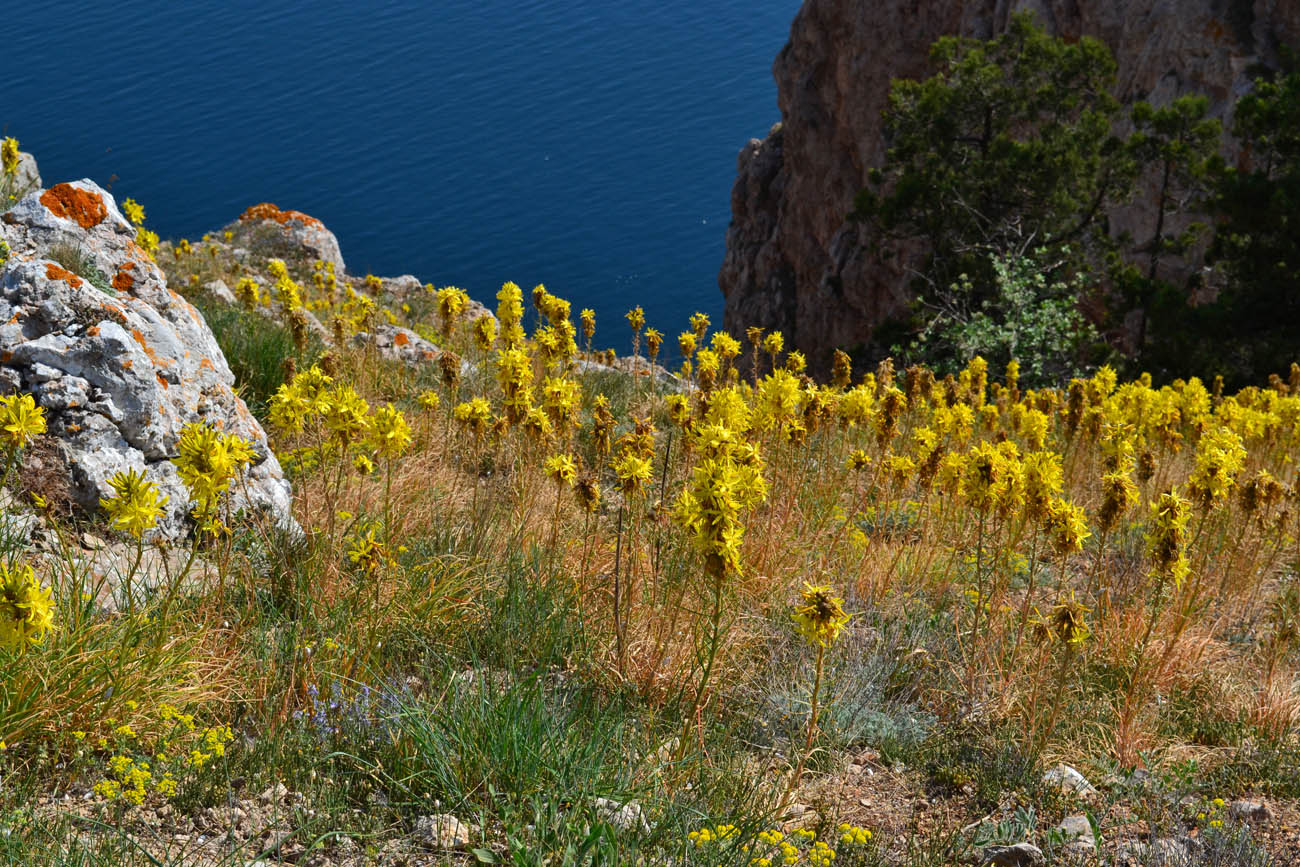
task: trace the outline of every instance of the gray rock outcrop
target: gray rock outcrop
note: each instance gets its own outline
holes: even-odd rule
[[[1073,40],[1086,34],[1103,40],[1118,60],[1117,91],[1124,101],[1144,99],[1160,105],[1185,92],[1203,92],[1211,99],[1211,115],[1226,119],[1237,99],[1252,85],[1255,64],[1276,65],[1279,46],[1300,41],[1300,4],[1292,0],[1188,0],[1176,3],[1163,0],[899,0],[806,0],[794,21],[789,41],[774,63],[781,120],[764,140],[752,139],[740,152],[726,252],[718,281],[725,298],[724,326],[737,335],[753,324],[785,332],[787,348],[803,350],[814,370],[824,369],[833,348],[851,349],[868,343],[876,326],[908,305],[907,276],[902,263],[884,263],[866,251],[866,229],[845,221],[856,195],[886,152],[880,121],[892,78],[919,78],[929,74],[928,48],[939,35],[958,33],[985,39],[1005,29],[1012,13],[1029,9],[1052,32]],[[1123,225],[1124,212],[1112,216]]]
[[[111,195],[87,179],[32,192],[0,218],[0,237],[10,246],[10,258],[0,266],[0,392],[29,391],[47,414],[49,434],[66,464],[72,498],[87,512],[97,511],[99,499],[113,494],[107,480],[120,470],[142,469],[169,499],[159,532],[172,539],[187,532],[188,495],[172,462],[181,431],[188,423],[203,422],[251,441],[259,460],[233,495],[234,506],[264,513],[279,525],[292,526],[290,488],[260,426],[233,389],[234,378],[213,335],[199,311],[168,287],[162,272],[147,253],[134,242],[135,230],[121,214]]]
[[[345,273],[345,265],[337,239],[319,219],[295,210],[283,210],[271,203],[261,203],[247,208],[236,221],[226,226],[224,231],[231,232],[229,243],[255,252],[260,259],[275,257],[290,259],[318,260],[332,264],[336,275],[341,279]]]

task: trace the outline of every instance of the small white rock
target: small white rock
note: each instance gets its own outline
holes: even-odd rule
[[[1079,771],[1065,764],[1059,764],[1044,773],[1042,780],[1046,784],[1057,787],[1062,792],[1066,794],[1087,795],[1096,793],[1096,789]]]
[[[415,827],[415,836],[431,847],[437,849],[464,849],[470,844],[470,827],[451,814],[437,814],[418,818]]]
[[[650,828],[644,817],[641,805],[636,802],[621,803],[610,799],[599,797],[595,799],[595,809],[598,818],[622,832],[642,831],[648,833]]]

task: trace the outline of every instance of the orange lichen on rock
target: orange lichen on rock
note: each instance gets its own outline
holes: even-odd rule
[[[394,340],[394,344],[399,347],[408,345],[410,341],[406,334],[402,332],[398,332],[395,336]]]
[[[131,334],[134,339],[140,344],[146,354],[156,367],[161,367],[165,368],[170,366],[174,363],[168,359],[159,357],[153,348],[149,346],[141,332],[137,329],[132,329]]]
[[[60,183],[46,190],[40,197],[40,202],[55,216],[72,220],[82,227],[88,229],[102,222],[109,214],[101,197],[97,194],[83,190],[68,183]]]
[[[78,276],[56,264],[48,263],[46,266],[46,275],[47,279],[56,280],[61,280],[68,283],[74,288],[81,288],[83,281]]]
[[[155,376],[159,384],[165,389],[170,388],[168,381],[159,373],[155,371]]]
[[[263,202],[248,208],[240,216],[240,221],[272,220],[282,225],[286,225],[292,221],[297,221],[310,226],[322,226],[321,222],[315,218],[296,210],[282,210],[273,203]]]
[[[97,326],[90,326],[87,330],[87,335],[91,337],[95,337],[100,335],[101,329]]]
[[[199,363],[200,369],[215,370],[213,363],[207,358],[202,358]]]
[[[127,267],[134,264],[129,262],[124,266],[118,270],[112,281],[112,287],[117,291],[123,293],[129,292],[133,286],[135,281],[134,277],[127,273]]]

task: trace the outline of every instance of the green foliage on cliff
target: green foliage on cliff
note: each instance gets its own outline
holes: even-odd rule
[[[909,319],[885,331],[903,337],[893,348],[912,358],[953,368],[978,352],[995,358],[1017,343],[1034,311],[1059,303],[1061,285],[1136,369],[1148,369],[1163,379],[1206,368],[1238,382],[1285,370],[1300,354],[1300,240],[1294,222],[1300,211],[1300,72],[1261,81],[1237,106],[1234,133],[1241,145],[1242,164],[1230,168],[1219,155],[1225,133],[1204,95],[1188,94],[1160,107],[1140,101],[1124,112],[1113,94],[1115,63],[1105,45],[1087,38],[1072,43],[1049,36],[1026,14],[1014,16],[1006,33],[988,41],[946,36],[931,47],[935,74],[921,81],[896,80],[883,119],[889,146],[885,162],[858,196],[851,218],[869,224],[881,257],[907,255],[916,300]],[[1062,355],[1078,351],[1071,364],[1082,365],[1092,341],[1083,316],[1049,316],[1036,324],[1053,356],[1047,365],[1061,370]],[[1008,302],[1006,264],[1031,261],[1043,272],[1022,286],[1038,287],[1032,297]],[[1133,205],[1122,231],[1108,217],[1120,205]]]
[[[1257,82],[1256,89],[1237,104],[1234,132],[1251,158],[1245,167],[1224,169],[1213,205],[1220,223],[1209,255],[1226,280],[1215,302],[1204,309],[1200,324],[1219,335],[1211,345],[1217,352],[1208,361],[1245,377],[1263,378],[1271,373],[1284,371],[1291,362],[1300,360],[1300,202],[1300,67],[1293,56],[1286,74]]]
[[[895,80],[885,118],[890,144],[886,165],[856,200],[856,217],[879,225],[887,238],[923,238],[930,252],[918,280],[923,304],[965,317],[995,291],[996,279],[991,257],[1018,256],[1038,247],[1052,257],[1094,234],[1107,204],[1117,201],[1132,184],[1133,171],[1122,141],[1109,132],[1120,108],[1110,91],[1116,64],[1103,44],[1088,38],[1072,44],[1048,36],[1026,15],[1017,15],[1006,33],[988,42],[947,36],[935,43],[930,56],[940,71],[924,81]],[[966,274],[975,291],[963,293],[950,290]]]

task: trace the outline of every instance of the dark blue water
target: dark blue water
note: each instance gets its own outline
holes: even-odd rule
[[[5,15],[5,67],[0,125],[36,155],[47,184],[87,176],[146,205],[150,225],[165,237],[195,237],[234,219],[247,205],[266,200],[315,215],[337,234],[350,272],[413,273],[425,281],[458,285],[488,304],[505,279],[529,288],[537,282],[598,314],[597,344],[624,347],[629,337],[622,313],[640,302],[651,324],[674,336],[693,310],[704,310],[720,325],[721,297],[717,286],[737,150],[778,118],[770,69],[799,4],[796,0],[623,0],[605,3],[565,3],[554,0],[453,0],[375,4],[329,0],[194,0],[186,2],[21,3]]]

